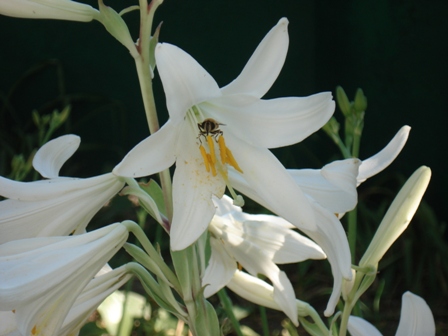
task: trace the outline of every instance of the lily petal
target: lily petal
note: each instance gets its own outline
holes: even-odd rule
[[[236,262],[228,255],[223,246],[217,239],[210,239],[211,249],[211,254],[209,262],[204,275],[202,279],[202,285],[206,286],[204,290],[204,296],[207,298],[219,291],[222,288],[228,284],[237,268]]]
[[[315,220],[313,211],[306,196],[296,184],[284,167],[268,149],[253,146],[228,134],[226,138],[228,145],[232,150],[235,158],[244,173],[242,176],[245,180],[244,184],[249,185],[254,188],[254,193],[264,200],[262,204],[268,204],[272,211],[300,228],[306,228],[309,230],[315,230],[317,226]],[[233,186],[243,192],[239,187],[238,178],[234,179],[230,168],[229,170],[229,177]],[[252,198],[252,194],[247,196]]]
[[[157,66],[163,85],[166,98],[167,106],[171,119],[175,122],[182,121],[188,109],[197,104],[214,97],[220,96],[221,92],[216,82],[210,74],[193,58],[183,50],[173,45],[166,43],[159,43],[156,48],[155,54]]]
[[[382,336],[382,334],[371,324],[365,320],[359,317],[354,316],[350,316],[348,320],[348,324],[347,328],[350,333],[350,335],[355,336]]]
[[[282,18],[268,33],[258,46],[239,76],[233,81],[222,89],[223,94],[227,95],[240,94],[246,94],[261,98],[270,88],[278,76],[283,66],[288,48],[289,42],[288,29],[287,31],[288,21],[286,18]]]
[[[420,335],[435,336],[435,322],[431,310],[424,299],[408,291],[402,295],[402,305],[399,325],[395,336],[418,336]]]
[[[360,184],[372,176],[377,174],[383,170],[392,163],[401,151],[405,144],[408,138],[411,128],[408,126],[403,126],[397,133],[387,146],[375,155],[363,161],[359,169],[358,184]]]
[[[142,141],[132,149],[118,165],[114,168],[113,173],[118,176],[129,177],[137,177],[148,176],[166,169],[173,165],[175,161],[175,150],[179,129],[177,125],[170,120],[169,119],[162,128],[147,138]]]
[[[80,145],[80,137],[72,134],[61,136],[46,143],[37,151],[33,159],[33,166],[44,178],[54,178],[59,177],[59,172],[63,164],[73,155]]]
[[[307,169],[288,170],[291,175],[303,191],[325,208],[334,213],[344,213],[353,209],[357,203],[357,183],[358,169],[362,162],[358,159],[347,159],[345,160],[335,161],[324,166],[321,170]]]
[[[212,201],[212,196],[222,197],[225,189],[225,185],[223,181],[215,178],[205,170],[203,159],[195,143],[190,138],[196,138],[189,127],[183,127],[179,137],[183,144],[183,150],[179,155],[176,162],[176,168],[173,179],[173,217],[170,232],[171,249],[175,251],[184,249],[196,241],[207,228],[215,212],[215,207]]]
[[[47,237],[26,239],[7,243],[0,245],[0,310],[15,310],[16,318],[20,332],[25,335],[35,334],[50,335],[56,335],[75,299],[89,281],[115,253],[127,239],[128,231],[123,225],[117,223],[82,235],[66,237]]]
[[[41,236],[50,236],[67,235],[71,233],[77,234],[84,231],[91,219],[100,209],[111,198],[123,187],[124,183],[111,174],[107,174],[89,179],[70,180],[62,179],[34,182],[18,182],[0,178],[0,189],[3,189],[1,181],[8,181],[9,185],[16,188],[7,191],[19,191],[18,199],[8,199],[0,202],[0,226],[2,234],[0,236],[0,244],[18,239],[29,238]],[[39,191],[41,196],[39,200]]]
[[[242,139],[253,145],[268,148],[276,148],[291,145],[299,142],[318,130],[330,119],[334,112],[335,105],[330,92],[324,92],[306,97],[290,97],[266,100],[262,100],[246,95],[241,95],[224,96],[209,100],[207,103],[201,104],[201,108],[217,120],[225,124],[224,129],[229,128]]]

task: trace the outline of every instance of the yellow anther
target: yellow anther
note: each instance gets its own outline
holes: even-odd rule
[[[234,157],[231,151],[226,146],[226,161],[238,171],[241,173],[243,173],[242,169],[240,168],[238,164],[234,158]]]
[[[207,153],[207,158],[212,171],[212,175],[215,176],[217,175],[215,164],[213,161],[213,160],[210,154]]]
[[[227,156],[226,152],[226,148],[225,141],[223,136],[220,136],[218,139],[218,143],[220,151],[220,155],[221,161],[224,165],[225,164],[227,163],[226,156]]]
[[[209,146],[211,158],[214,165],[216,163],[216,159],[215,150],[214,144],[212,136],[208,135],[206,138]]]
[[[208,173],[210,170],[210,164],[208,160],[207,154],[204,147],[201,144],[199,148],[200,149],[201,155],[202,155],[206,170]]]

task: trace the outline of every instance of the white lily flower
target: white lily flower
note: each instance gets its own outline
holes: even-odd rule
[[[320,170],[309,169],[293,170],[288,170],[295,181],[305,193],[314,208],[318,230],[310,230],[293,220],[289,221],[312,238],[325,252],[330,263],[334,280],[333,290],[324,314],[328,316],[332,315],[341,293],[342,278],[349,281],[352,277],[350,252],[345,231],[335,214],[339,217],[346,212],[352,210],[357,204],[357,194],[356,187],[368,178],[380,172],[393,162],[406,143],[410,130],[410,126],[403,126],[385,148],[373,156],[362,162],[358,159],[348,159],[333,162],[325,166]],[[277,214],[282,217],[282,212],[277,212],[242,179],[235,171],[229,171],[229,177],[235,188]]]
[[[95,275],[120,248],[125,242],[128,236],[128,231],[126,227],[118,222],[103,228],[82,235],[63,237],[42,237],[17,240],[0,245],[0,311],[14,311],[19,331],[24,335],[42,335],[49,336],[56,335],[60,329],[70,309],[82,291]]]
[[[288,21],[284,17],[266,36],[257,48],[240,75],[228,85],[220,89],[214,79],[189,55],[177,47],[165,43],[157,45],[155,54],[158,70],[164,87],[170,119],[161,129],[137,145],[114,170],[115,175],[130,177],[147,176],[166,169],[176,162],[173,184],[173,196],[174,212],[171,229],[171,246],[173,250],[181,250],[193,243],[206,229],[215,211],[211,196],[222,197],[226,184],[238,205],[243,200],[234,193],[228,178],[228,167],[232,167],[278,212],[282,212],[285,219],[294,218],[312,231],[316,229],[313,212],[300,188],[292,186],[294,181],[281,164],[268,149],[297,143],[319,129],[333,114],[335,105],[330,92],[304,97],[291,97],[267,100],[260,99],[275,81],[284,63],[289,41],[287,30]],[[298,201],[302,207],[296,207]]]
[[[126,283],[132,276],[126,269],[125,265],[116,269],[107,271],[105,274],[95,276],[87,285],[76,299],[63,323],[61,330],[56,334],[59,336],[72,336],[77,335],[79,331],[93,312],[106,297]],[[22,336],[18,329],[15,313],[11,311],[2,311],[0,314],[0,335],[5,336]]]
[[[290,229],[295,227],[280,217],[269,215],[250,215],[242,212],[242,208],[232,205],[232,199],[224,195],[221,200],[214,198],[217,208],[216,213],[210,224],[209,230],[210,234],[211,256],[203,278],[202,283],[205,287],[204,294],[207,298],[228,284],[238,267],[237,262],[253,275],[262,274],[268,277],[274,285],[274,299],[291,320],[297,325],[297,312],[296,301],[293,287],[285,273],[280,270],[276,264],[292,263],[312,259],[324,259],[325,255],[320,247],[310,240]]]
[[[37,19],[54,19],[87,22],[91,21],[99,15],[98,11],[89,5],[69,0],[0,0],[0,14],[13,17]]]
[[[63,236],[72,233],[76,234],[84,232],[87,225],[93,216],[124,186],[124,182],[111,173],[84,179],[59,177],[59,170],[64,163],[78,148],[80,141],[79,137],[74,135],[65,135],[50,141],[38,150],[33,161],[33,166],[46,180],[31,182],[19,182],[0,177],[0,194],[8,199],[0,202],[0,244],[14,240],[42,236]]]
[[[402,306],[399,324],[395,336],[435,336],[435,322],[431,310],[424,299],[408,291],[402,295]],[[360,317],[350,316],[348,323],[348,330],[352,336],[381,336],[382,334],[371,324]]]

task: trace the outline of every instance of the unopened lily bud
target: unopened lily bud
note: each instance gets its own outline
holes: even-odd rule
[[[407,227],[418,207],[425,191],[429,183],[431,175],[431,169],[425,166],[422,166],[414,172],[412,176],[407,181],[398,194],[392,203],[383,219],[368,248],[361,260],[359,266],[362,267],[370,265],[376,266],[390,247]]]
[[[360,88],[358,88],[356,92],[354,101],[353,105],[356,112],[364,112],[367,108],[367,98],[364,94],[362,89]]]
[[[344,90],[340,85],[336,89],[336,99],[339,107],[345,117],[349,116],[351,113],[351,104]]]

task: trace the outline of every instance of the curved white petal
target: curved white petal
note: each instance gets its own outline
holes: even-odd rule
[[[33,159],[33,166],[44,178],[55,178],[59,176],[60,167],[73,155],[80,145],[80,137],[72,134],[67,135],[61,136],[48,142],[37,151]]]
[[[385,148],[373,156],[363,161],[360,167],[359,166],[358,184],[360,184],[372,176],[376,175],[390,165],[399,154],[406,143],[411,129],[409,126],[403,126]]]
[[[358,169],[361,163],[360,159],[347,159],[345,160],[335,161],[325,166],[320,170],[306,169],[288,170],[305,194],[312,198],[325,208],[334,213],[344,213],[353,209],[357,203],[357,183]]]
[[[85,179],[77,178],[61,178],[46,180],[42,180],[30,182],[20,182],[4,178],[0,176],[0,195],[6,198],[24,201],[37,201],[59,197],[73,191],[85,189],[104,183],[117,183],[122,185],[122,182],[117,177],[110,173]]]
[[[99,14],[97,10],[88,5],[74,1],[68,0],[60,0],[56,1],[52,0],[43,0],[39,1],[33,0],[16,0],[12,1],[2,0],[0,3],[0,14],[15,17],[37,19],[54,19],[87,22],[91,21]]]
[[[170,119],[162,128],[142,141],[133,148],[118,165],[114,168],[113,173],[118,176],[129,177],[137,177],[148,176],[166,169],[175,163],[175,152],[178,135],[182,123],[175,124]]]
[[[435,336],[435,322],[431,310],[424,299],[408,291],[402,295],[402,304],[400,320],[396,335],[397,336]]]
[[[106,174],[106,180],[102,177],[98,177],[90,179],[91,185],[83,189],[68,189],[64,192],[51,198],[42,198],[42,200],[30,201],[25,201],[12,199],[6,200],[0,202],[0,229],[2,233],[0,236],[0,244],[13,240],[43,236],[63,236],[74,232],[76,234],[83,231],[92,218],[110,198],[111,198],[123,187],[124,183],[120,181],[112,174]]]
[[[176,168],[173,179],[173,217],[170,232],[171,249],[175,251],[184,249],[196,241],[207,228],[215,212],[215,207],[212,200],[212,194],[220,198],[224,194],[225,185],[222,179],[207,172],[201,155],[195,141],[196,136],[190,127],[183,127],[179,136],[179,147],[179,155],[176,161]]]
[[[98,275],[90,281],[77,298],[69,312],[63,323],[62,329],[59,331],[58,336],[71,336],[76,334],[86,322],[86,321],[103,300],[113,292],[126,283],[131,277],[133,276],[126,271],[126,265],[124,265],[100,276]]]
[[[260,99],[268,91],[278,76],[283,66],[288,48],[289,42],[289,38],[287,29],[288,21],[286,18],[282,18],[267,34],[258,46],[239,76],[232,82],[221,89],[224,95],[229,95],[242,93],[252,95]]]
[[[244,221],[243,226],[244,234],[244,238],[250,241],[254,244],[262,248],[267,257],[277,264],[300,262],[309,259],[324,259],[326,256],[320,247],[309,239],[292,230],[283,228],[276,225],[269,221]]]
[[[12,311],[0,311],[0,335],[5,336],[22,336],[22,335],[18,330],[14,312]]]
[[[214,97],[220,96],[221,92],[215,80],[211,76],[199,63],[183,50],[173,45],[166,43],[159,43],[156,48],[155,54],[157,66],[163,85],[166,98],[167,106],[171,119],[176,122],[182,121],[188,109],[197,104]]]
[[[202,280],[202,286],[205,286],[204,295],[207,298],[219,291],[222,288],[228,284],[237,268],[236,261],[229,256],[225,250],[221,242],[216,239],[212,238],[210,240],[211,250],[211,254],[209,262]]]
[[[225,96],[212,99],[200,105],[203,110],[225,125],[221,128],[225,136],[226,128],[231,129],[234,134],[253,145],[268,148],[274,148],[291,145],[299,142],[318,130],[328,121],[334,112],[335,105],[330,92],[325,92],[306,97],[290,97],[266,100],[260,100],[250,96],[242,95]]]
[[[355,336],[382,336],[382,334],[371,324],[365,320],[359,317],[354,316],[350,316],[348,320],[348,324],[347,328],[350,333],[350,335]]]
[[[315,230],[317,226],[315,221],[314,214],[308,199],[276,157],[268,149],[253,146],[227,133],[226,141],[243,172],[242,176],[258,196],[263,199],[264,204],[269,204],[269,208],[274,212],[295,225],[300,228],[306,228],[310,230]],[[229,177],[233,186],[239,190],[238,180],[234,179],[229,168]]]
[[[282,309],[279,305],[274,299],[274,288],[270,285],[258,278],[244,272],[236,270],[231,280],[227,285],[228,288],[238,295],[249,301],[262,306],[273,309],[281,311]]]
[[[36,334],[49,335],[55,335],[61,326],[65,317],[76,298],[85,286],[122,245],[126,241],[128,234],[127,228],[120,224],[111,225],[82,235],[66,237],[53,237],[33,238],[10,242],[0,245],[0,310],[15,310],[18,329],[24,334],[29,335],[34,328]]]

